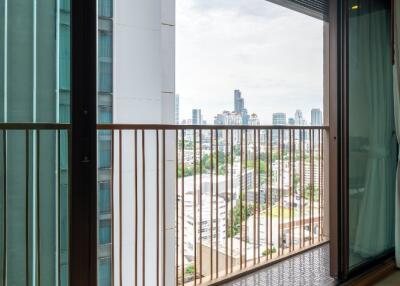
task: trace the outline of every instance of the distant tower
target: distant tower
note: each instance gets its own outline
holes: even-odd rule
[[[295,125],[302,126],[300,125],[304,125],[304,121],[303,114],[301,110],[296,110],[295,115]]]
[[[319,109],[316,108],[311,110],[311,125],[314,126],[321,126],[323,124],[322,119],[322,111]]]
[[[193,109],[192,112],[192,124],[195,125],[201,125],[202,123],[201,109]]]
[[[235,90],[234,93],[234,110],[235,112],[240,114],[242,109],[244,109],[244,101],[242,97],[241,96],[241,91],[239,90]]]
[[[273,113],[273,125],[284,125],[288,124],[286,122],[286,114],[284,113]]]
[[[178,125],[180,124],[180,105],[179,94],[176,94],[175,97],[175,124]]]

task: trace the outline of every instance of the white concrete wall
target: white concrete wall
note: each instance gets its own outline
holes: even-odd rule
[[[175,64],[175,0],[114,0],[114,86],[113,103],[114,123],[147,124],[174,124]],[[122,202],[119,197],[119,150],[115,147],[114,195],[114,236],[115,240],[114,247],[115,256],[114,263],[114,285],[120,285],[119,269],[119,206],[122,205],[122,281],[124,285],[134,285],[134,244],[135,240],[134,225],[135,199],[134,201],[135,181],[134,133],[130,131],[125,131],[122,140]],[[145,214],[145,249],[142,248],[143,239],[142,218],[143,193],[142,166],[142,133],[138,131],[138,182],[138,270],[137,285],[142,285],[142,257],[145,256],[145,285],[156,285],[156,233],[156,202],[157,198],[156,177],[157,172],[156,155],[156,131],[145,132],[145,181],[146,185]],[[175,159],[175,134],[167,131],[166,168],[166,208],[167,212],[166,229],[167,244],[166,249],[166,285],[174,285],[175,261],[174,235]],[[161,239],[164,231],[159,225],[160,249],[162,249]],[[119,145],[119,135],[115,133],[115,146]],[[160,183],[162,182],[162,170],[160,164]],[[162,132],[160,132],[160,147],[162,146]],[[162,200],[160,196],[160,214]],[[162,158],[162,152],[160,152],[160,162]],[[160,263],[160,272],[163,264]]]

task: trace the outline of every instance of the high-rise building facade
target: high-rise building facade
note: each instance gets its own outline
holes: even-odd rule
[[[111,192],[112,177],[111,168],[111,160],[112,140],[110,131],[99,131],[98,136],[98,182],[97,186],[98,202],[98,217],[97,221],[98,237],[98,286],[104,286],[111,285],[112,279],[112,239]],[[113,0],[98,0],[98,101],[98,123],[103,124],[108,124],[113,123],[113,97],[114,83],[113,76],[114,72],[113,67],[113,37]]]
[[[195,125],[201,125],[202,123],[202,118],[201,109],[193,109],[192,112],[192,124]]]
[[[296,125],[300,126],[305,125],[305,120],[303,116],[303,114],[301,110],[296,110],[295,115],[295,125]]]
[[[175,95],[174,38],[175,28],[175,12],[170,2],[153,0],[144,1],[98,0],[98,123],[163,124],[173,124],[179,121],[179,95]],[[98,286],[110,286],[114,283],[112,274],[119,271],[120,264],[111,264],[118,254],[119,246],[118,230],[114,228],[114,234],[111,211],[113,207],[115,211],[131,209],[134,202],[128,199],[134,186],[134,182],[130,179],[123,182],[121,193],[125,200],[119,203],[119,198],[114,193],[114,205],[112,207],[111,191],[118,188],[116,174],[112,167],[112,154],[116,159],[118,152],[122,152],[123,157],[129,156],[130,151],[125,149],[120,150],[116,147],[112,148],[112,134],[108,131],[100,131],[98,137],[98,275]],[[147,189],[146,201],[150,203],[156,201],[156,191],[149,185]],[[133,245],[134,237],[125,232],[120,240],[125,241],[125,250]],[[133,143],[130,132],[125,132],[122,137],[122,146],[128,146]],[[125,267],[134,269],[134,260],[124,256],[120,258]],[[134,285],[133,277],[124,277],[123,281],[128,285]],[[130,221],[123,217],[123,229],[130,229]],[[149,163],[145,172],[149,174],[156,168]],[[146,223],[150,225],[154,217],[148,214]],[[147,242],[149,246],[156,243],[149,238]],[[114,142],[118,142],[118,134],[114,133]],[[151,286],[151,276],[148,272],[146,276],[150,277],[148,282]],[[172,275],[167,274],[167,281],[171,280]],[[130,167],[122,165],[123,170]],[[151,251],[147,250],[146,255],[150,255]],[[145,140],[151,140],[149,134]]]
[[[273,119],[272,117],[273,125],[285,125],[287,124],[286,117],[286,113],[273,113]]]
[[[239,90],[234,90],[234,111],[237,113],[241,113],[242,109],[244,109],[244,100],[241,96],[241,91]]]
[[[314,126],[321,126],[323,123],[322,117],[322,113],[321,109],[316,108],[311,110],[311,125]]]

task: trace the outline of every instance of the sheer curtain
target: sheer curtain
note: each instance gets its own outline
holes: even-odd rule
[[[400,41],[400,5],[398,1],[394,1],[394,49],[395,53],[393,71],[393,75],[394,105],[394,109],[396,132],[398,141],[400,142]],[[400,205],[400,182],[399,178],[400,174],[400,167],[398,162],[397,170],[396,187],[396,196],[395,219],[395,247],[396,259],[397,267],[400,267]]]
[[[358,37],[358,45],[357,53],[352,54],[359,60],[358,64],[361,65],[360,74],[350,78],[350,84],[353,88],[350,92],[363,92],[359,98],[366,101],[368,107],[360,112],[367,112],[368,128],[365,134],[367,140],[366,153],[367,154],[363,195],[359,203],[359,210],[355,233],[353,249],[360,257],[375,257],[394,246],[394,223],[395,171],[395,149],[396,139],[393,133],[394,127],[392,89],[392,71],[390,54],[389,13],[385,10],[374,7],[368,12],[352,19],[351,25],[355,28],[353,37]]]

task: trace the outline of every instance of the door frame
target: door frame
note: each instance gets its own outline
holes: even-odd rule
[[[71,121],[72,125],[71,152],[71,187],[69,212],[70,216],[69,229],[69,285],[78,286],[97,286],[97,225],[96,221],[97,211],[97,134],[96,129],[97,107],[96,99],[97,89],[97,0],[71,0]]]
[[[329,18],[330,28],[330,48],[329,63],[330,67],[329,86],[329,108],[330,134],[329,138],[330,146],[329,193],[329,207],[330,213],[329,217],[330,229],[330,271],[331,275],[340,281],[348,280],[365,272],[389,259],[394,258],[394,250],[390,250],[370,261],[364,263],[350,270],[349,265],[349,184],[348,169],[349,163],[348,102],[348,10],[348,0],[332,0],[330,3],[330,14]]]

